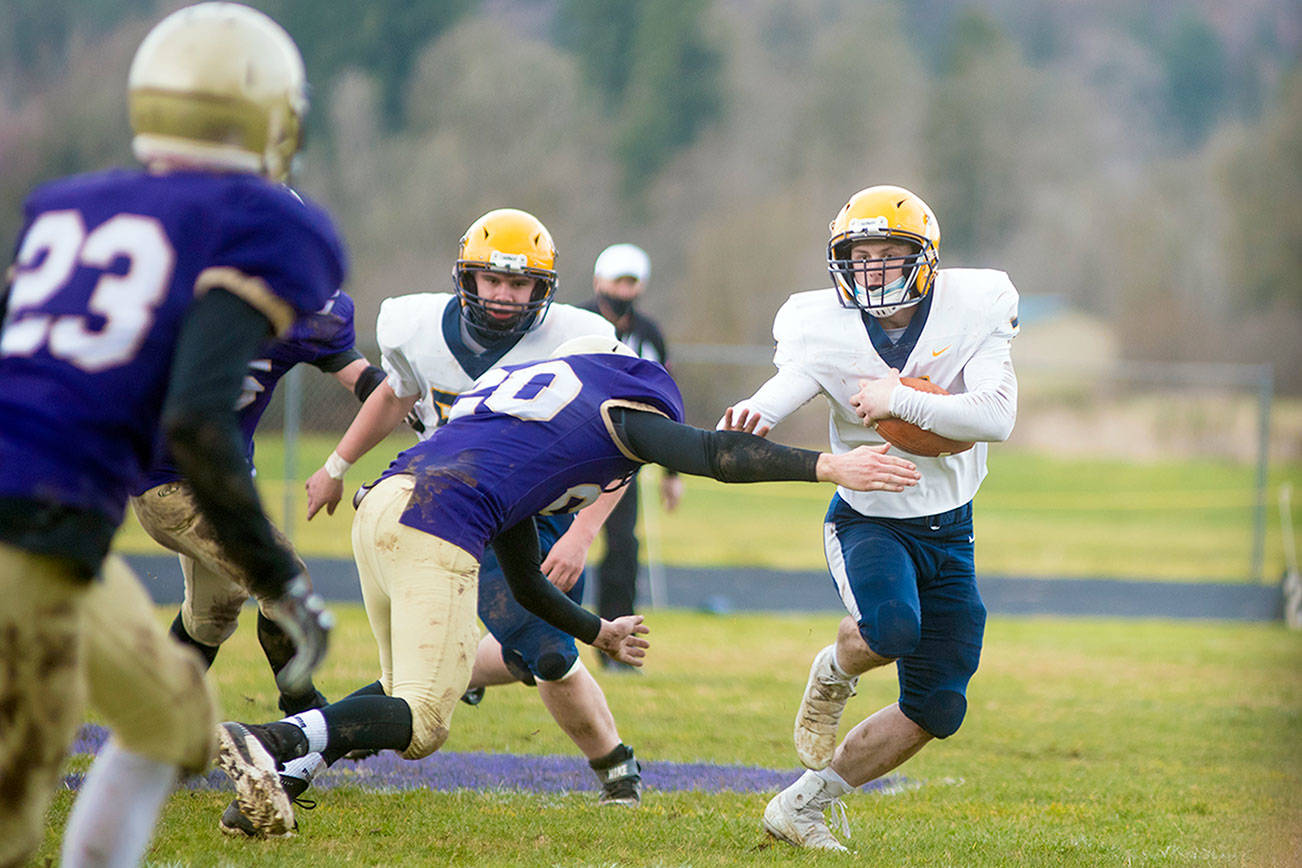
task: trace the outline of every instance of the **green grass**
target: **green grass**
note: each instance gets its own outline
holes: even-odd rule
[[[184,791],[169,799],[150,858],[152,865],[720,865],[756,864],[987,865],[1297,865],[1302,843],[1302,636],[1276,624],[995,618],[990,621],[981,669],[972,683],[968,721],[956,737],[929,745],[899,771],[920,786],[897,795],[852,794],[846,801],[858,856],[817,855],[766,844],[757,824],[769,794],[649,792],[640,811],[597,809],[592,792],[555,795],[479,791],[375,793],[352,787],[323,793],[295,839],[272,842],[228,841],[214,827],[228,794]],[[834,635],[835,616],[729,616],[665,611],[651,616],[652,658],[644,677],[599,675],[624,738],[645,762],[703,760],[792,770],[791,721],[812,655]],[[572,755],[574,751],[527,687],[493,688],[478,708],[459,707],[446,750]],[[224,648],[212,672],[228,715],[254,720],[274,719],[272,687],[246,610],[244,626]],[[340,606],[341,626],[319,682],[332,697],[374,679],[376,655],[360,607]],[[883,669],[862,679],[842,729],[894,699],[893,672]],[[54,857],[72,794],[59,792],[50,815],[47,839],[36,863]]]
[[[977,563],[983,574],[1046,577],[1106,577],[1132,579],[1251,581],[1255,468],[1246,465],[1205,460],[1158,463],[1138,463],[1054,457],[995,449],[991,449],[990,472],[976,501]],[[650,515],[649,548],[660,561],[671,565],[754,566],[780,569],[824,569],[821,523],[833,487],[789,482],[730,486],[691,476],[681,507],[675,513]],[[275,478],[283,466],[283,445],[275,437],[258,441],[260,483],[269,512],[284,526],[284,494],[288,488],[295,496],[291,531],[300,550],[308,556],[350,557],[351,507],[345,502],[335,514],[305,522],[301,480],[289,485]],[[1288,481],[1302,501],[1302,463],[1272,467],[1266,527],[1265,581],[1277,582],[1284,568],[1277,495],[1280,485]],[[348,474],[349,491],[379,475],[393,455],[413,441],[397,435],[375,449]],[[322,462],[336,441],[315,435],[304,439],[297,460],[303,480]],[[119,548],[130,553],[160,551],[130,517],[119,539]],[[1302,502],[1293,512],[1294,533],[1302,538]]]

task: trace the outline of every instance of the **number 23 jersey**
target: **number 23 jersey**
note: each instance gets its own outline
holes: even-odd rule
[[[198,172],[150,173],[118,170],[56,181],[35,190],[26,203],[0,343],[0,496],[24,498],[95,512],[120,522],[128,491],[153,453],[174,350],[186,312],[194,298],[215,286],[232,292],[265,314],[280,335],[286,334],[298,316],[320,309],[342,282],[346,266],[343,247],[327,215],[289,190],[254,175]]]

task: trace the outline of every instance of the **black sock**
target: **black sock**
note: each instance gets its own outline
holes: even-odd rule
[[[398,698],[381,695],[360,695],[353,694],[320,710],[326,721],[329,754],[341,756],[355,749],[372,750],[391,749],[401,751],[408,747],[412,738],[412,716],[407,701]]]
[[[257,619],[257,635],[261,646],[274,674],[278,674],[293,657],[297,650],[293,642],[280,626],[265,616],[259,609]],[[319,694],[314,685],[309,684],[309,689],[301,694],[292,696],[282,695],[278,703],[282,711],[288,715],[319,707],[325,704],[325,697]]]
[[[280,626],[266,616],[259,610],[257,616],[257,633],[259,642],[274,673],[278,673],[292,659],[296,652],[296,648],[293,642]]]
[[[633,750],[621,742],[617,747],[607,754],[597,759],[589,760],[590,767],[599,772],[611,768],[632,758]]]
[[[381,682],[378,680],[369,684],[350,693],[346,698],[350,698],[364,696],[382,696],[386,695]]]
[[[179,611],[170,627],[169,631],[173,637],[182,643],[197,650],[201,656],[206,667],[210,668],[219,650],[219,646],[213,646],[202,643],[192,637],[184,627],[182,615]]]

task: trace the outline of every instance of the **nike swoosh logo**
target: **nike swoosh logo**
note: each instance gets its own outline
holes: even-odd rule
[[[952,345],[947,345],[938,350],[933,350],[932,353],[933,358],[937,357],[947,351]]]
[[[974,543],[975,538],[974,535],[969,535],[968,542],[970,544]]]

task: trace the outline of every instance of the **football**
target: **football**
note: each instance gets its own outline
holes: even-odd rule
[[[899,449],[914,455],[929,457],[942,457],[963,452],[973,447],[974,443],[970,441],[959,441],[944,437],[898,418],[888,418],[877,421],[873,427],[884,440]],[[949,394],[946,390],[928,380],[912,377],[901,377],[902,385],[925,392],[939,394]]]

